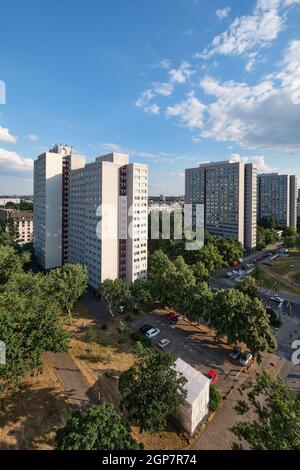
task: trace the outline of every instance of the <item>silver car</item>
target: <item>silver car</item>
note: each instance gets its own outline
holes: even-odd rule
[[[251,353],[247,352],[243,352],[240,356],[239,359],[239,363],[244,366],[248,366],[252,361],[253,357]]]

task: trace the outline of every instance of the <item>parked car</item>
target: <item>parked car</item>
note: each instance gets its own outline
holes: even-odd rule
[[[163,349],[167,347],[170,343],[170,340],[166,338],[165,338],[161,340],[160,340],[157,346],[161,349]]]
[[[210,379],[211,383],[215,383],[217,381],[218,377],[218,375],[216,371],[215,370],[211,370],[208,374],[208,378]]]
[[[177,316],[175,316],[169,319],[169,322],[172,324],[177,324],[180,318],[178,314]]]
[[[226,277],[230,278],[234,276],[234,272],[230,271],[226,273]]]
[[[118,312],[119,314],[123,314],[126,313],[126,307],[122,305],[118,306]]]
[[[272,296],[268,299],[270,300],[278,303],[283,303],[284,301],[285,300],[278,296]]]
[[[172,312],[168,312],[166,315],[166,318],[170,320],[170,319],[178,316],[178,314],[174,311],[170,311]]]
[[[157,328],[152,328],[146,332],[145,336],[149,338],[150,339],[151,339],[159,335],[160,334],[160,330]]]
[[[239,263],[243,263],[244,261],[244,259],[243,258],[239,258],[238,262],[239,260]]]
[[[154,328],[150,325],[142,325],[144,326],[140,327],[139,331],[144,335],[146,335],[146,333],[152,329]]]
[[[240,355],[239,359],[239,363],[244,366],[245,366],[249,365],[252,361],[253,357],[251,353],[247,352],[244,352]]]
[[[243,352],[243,350],[239,347],[234,348],[229,354],[229,357],[232,359],[237,360]]]

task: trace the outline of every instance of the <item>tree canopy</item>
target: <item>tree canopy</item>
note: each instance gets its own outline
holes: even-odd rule
[[[141,431],[148,430],[154,432],[159,432],[165,429],[167,417],[171,414],[175,414],[186,395],[185,387],[186,379],[181,375],[177,373],[174,367],[175,358],[171,354],[159,352],[151,348],[145,348],[139,343],[137,343],[135,364],[126,371],[121,374],[119,381],[119,390],[123,397],[122,402],[122,406],[126,408],[131,420],[139,425]]]
[[[0,296],[0,337],[6,346],[6,364],[0,367],[0,378],[2,382],[0,390],[17,387],[26,373],[40,370],[42,365],[43,353],[47,351],[60,352],[68,349],[68,336],[64,330],[60,316],[61,310],[57,302],[46,294],[47,276],[40,275],[34,275],[30,273],[15,273],[10,278]]]
[[[62,267],[51,271],[48,275],[47,289],[49,294],[50,295],[57,300],[57,302],[68,312],[69,316],[74,305],[83,294],[87,287],[87,269],[81,265],[66,264]]]
[[[251,414],[255,413],[255,419],[251,421],[241,422],[236,425],[232,428],[232,432],[236,435],[240,442],[246,441],[253,450],[300,450],[300,397],[290,391],[279,376],[274,379],[264,371],[257,375],[256,383],[245,386],[243,392],[247,392],[245,400],[241,400],[236,407],[238,414],[242,415],[251,410]],[[242,448],[242,444],[235,444],[233,448]]]
[[[107,279],[102,284],[99,290],[99,294],[103,300],[107,303],[109,311],[112,317],[114,316],[114,313],[118,305],[123,304],[127,305],[130,300],[130,286],[121,279],[117,279],[113,280]]]
[[[58,450],[138,450],[142,448],[132,437],[130,433],[130,427],[112,405],[104,403],[82,411],[75,411],[65,427],[57,432],[56,439],[56,446]]]

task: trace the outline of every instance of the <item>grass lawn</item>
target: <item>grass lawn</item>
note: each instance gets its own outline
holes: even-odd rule
[[[271,266],[262,266],[263,270],[260,285],[265,288],[277,290],[288,293],[288,294],[299,295],[300,289],[300,249],[290,250],[290,257],[281,257],[275,260]],[[289,267],[294,265],[294,268]]]
[[[69,327],[72,337],[70,354],[85,377],[91,387],[94,387],[97,394],[100,394],[100,399],[113,404],[118,408],[120,403],[120,397],[118,391],[118,378],[122,372],[126,370],[134,363],[133,345],[130,335],[130,321],[125,322],[126,314],[121,318],[128,326],[128,332],[122,341],[117,329],[120,320],[119,318],[107,325],[107,330],[102,329],[101,326],[94,322],[93,318],[84,306],[79,303],[74,307],[72,326]],[[132,434],[137,441],[142,443],[146,449],[161,450],[165,450],[187,449],[188,445],[186,439],[182,436],[169,424],[167,430],[157,436],[146,432],[140,434],[138,427],[133,427]]]
[[[3,450],[15,449],[20,450],[50,450],[54,448],[56,430],[64,426],[70,414],[70,407],[65,397],[60,383],[57,378],[51,365],[49,365],[45,360],[42,374],[25,379],[19,391],[14,392],[10,392],[1,397],[0,408],[0,449]]]

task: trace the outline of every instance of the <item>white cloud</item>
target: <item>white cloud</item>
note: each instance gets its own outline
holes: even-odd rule
[[[230,7],[225,7],[227,8],[221,9],[216,10],[216,16],[221,20],[227,17],[229,14],[231,10]]]
[[[215,101],[209,104],[207,111],[209,117],[203,128],[200,137],[207,137],[222,141],[233,141],[244,147],[255,148],[261,147],[268,148],[278,148],[287,149],[300,148],[300,103],[294,98],[300,95],[300,41],[292,41],[284,55],[280,71],[263,78],[256,86],[250,86],[245,83],[239,83],[232,81],[221,83],[213,78],[207,76],[201,81],[200,85],[204,92],[215,97]]]
[[[1,172],[7,174],[16,172],[22,174],[32,173],[33,169],[33,160],[31,159],[22,157],[18,154],[16,152],[10,151],[0,148],[0,160]]]
[[[180,177],[180,178],[184,177],[185,173],[184,175],[184,172],[173,172],[172,171],[171,176],[176,177]]]
[[[251,72],[254,68],[256,62],[257,52],[253,52],[248,54],[248,60],[245,66],[245,70],[249,72]]]
[[[251,15],[247,15],[236,17],[227,30],[213,38],[210,46],[203,51],[195,54],[194,58],[199,58],[206,59],[217,54],[222,55],[226,55],[247,56],[250,51],[269,46],[278,36],[281,31],[285,29],[286,21],[285,9],[294,4],[299,4],[300,0],[258,0]],[[255,60],[253,56],[245,69],[253,70]]]
[[[182,126],[187,127],[191,129],[197,128],[201,128],[203,124],[203,117],[206,107],[200,100],[196,98],[193,92],[190,92],[186,100],[172,106],[167,107],[166,114],[167,117],[178,117]]]
[[[174,69],[174,68],[169,71],[169,74],[171,83],[178,83],[182,84],[186,82],[195,72],[192,70],[191,66],[187,61],[183,61],[178,69]]]
[[[259,173],[268,173],[276,171],[277,169],[267,164],[264,156],[242,156],[238,154],[232,154],[229,156],[229,160],[233,162],[235,162],[252,163],[256,165],[258,172]]]
[[[171,83],[167,82],[157,82],[153,83],[153,92],[159,95],[166,97],[172,95],[174,88],[174,87]]]
[[[0,142],[11,143],[16,143],[16,137],[10,134],[9,130],[0,126]]]
[[[109,152],[122,153],[123,151],[120,145],[119,144],[107,143],[101,143],[101,149],[102,151]]]
[[[29,134],[27,137],[28,141],[31,142],[37,142],[39,138],[38,137],[36,134]]]
[[[158,105],[154,103],[148,106],[144,107],[144,112],[151,115],[158,115],[160,113],[160,109]]]
[[[136,106],[141,108],[147,105],[150,100],[154,97],[154,92],[153,94],[152,90],[148,89],[141,93],[140,97],[138,99],[135,104]]]

